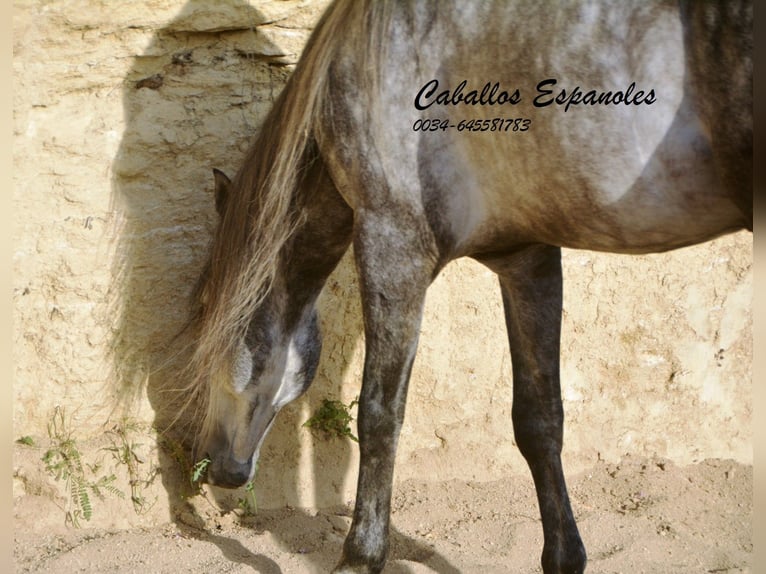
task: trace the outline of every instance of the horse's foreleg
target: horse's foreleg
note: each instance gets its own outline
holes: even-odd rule
[[[389,519],[394,463],[398,438],[404,415],[408,382],[416,350],[426,288],[431,282],[434,266],[407,237],[409,230],[396,229],[388,221],[379,223],[365,222],[360,225],[354,243],[360,280],[365,325],[366,351],[363,382],[359,403],[358,428],[360,451],[360,466],[353,520],[344,546],[342,559],[335,572],[354,573],[378,573],[383,569],[388,551]]]
[[[486,261],[499,275],[511,350],[513,374],[513,398],[512,417],[516,441],[531,470],[535,485],[544,529],[543,571],[547,574],[571,574],[584,572],[586,557],[570,506],[560,457],[563,433],[563,409],[560,394],[559,361],[562,295],[561,249],[547,246],[532,246],[505,258]]]

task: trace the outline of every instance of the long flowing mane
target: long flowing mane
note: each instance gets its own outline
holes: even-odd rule
[[[280,254],[300,222],[298,215],[302,201],[300,179],[307,165],[316,158],[316,142],[314,138],[325,102],[327,83],[335,46],[349,36],[341,31],[356,30],[369,40],[367,23],[375,20],[368,9],[371,3],[355,0],[341,0],[333,4],[322,17],[305,48],[295,70],[260,128],[258,135],[230,186],[227,200],[212,242],[208,262],[196,292],[195,301],[201,302],[193,319],[195,347],[187,378],[189,388],[196,396],[210,384],[216,384],[229,376],[235,351],[246,332],[251,316],[267,295],[278,271]]]

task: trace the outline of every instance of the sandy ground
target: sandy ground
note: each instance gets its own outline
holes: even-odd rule
[[[625,459],[619,464],[602,463],[569,479],[570,491],[578,523],[589,554],[588,573],[689,573],[743,573],[752,571],[752,467],[725,460],[708,460],[682,468],[662,459]],[[251,515],[217,509],[208,497],[196,496],[171,524],[127,530],[36,528],[35,495],[17,499],[14,554],[17,572],[158,573],[300,573],[329,572],[337,558],[350,520],[348,506],[309,512],[297,509],[267,510]],[[521,476],[488,483],[407,481],[397,486],[393,508],[392,548],[385,574],[522,573],[538,572],[542,535],[531,479]]]

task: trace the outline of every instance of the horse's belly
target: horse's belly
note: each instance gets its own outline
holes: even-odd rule
[[[632,253],[660,251],[697,243],[743,226],[742,215],[732,199],[732,190],[725,189],[714,165],[710,142],[684,94],[680,80],[664,89],[663,98],[653,109],[586,109],[570,116],[537,113],[527,132],[512,134],[453,134],[448,143],[428,151],[437,165],[420,173],[435,173],[452,211],[452,229],[465,250],[492,250],[496,245],[535,241],[575,248]]]
[[[502,250],[521,243],[538,242],[565,247],[624,253],[643,253],[663,251],[701,242],[744,227],[741,213],[728,196],[718,187],[710,164],[680,166],[688,172],[683,176],[672,173],[649,173],[639,176],[630,187],[606,189],[612,178],[605,172],[598,186],[589,186],[583,173],[575,173],[558,178],[545,166],[541,166],[536,179],[516,186],[509,180],[503,185],[489,185],[469,192],[468,197],[451,201],[463,209],[462,214],[452,216],[454,236],[464,253]]]
[[[571,248],[622,253],[648,253],[665,251],[706,241],[723,234],[745,228],[741,215],[734,204],[724,196],[708,197],[704,199],[705,208],[701,209],[700,203],[680,197],[670,199],[652,195],[650,189],[611,204],[585,201],[569,196],[567,201],[549,196],[549,205],[535,214],[528,212],[512,214],[492,213],[482,224],[475,227],[466,243],[467,251],[476,252],[493,251],[523,243],[536,242]]]

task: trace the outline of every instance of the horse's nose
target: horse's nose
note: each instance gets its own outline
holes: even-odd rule
[[[233,459],[227,459],[218,464],[213,463],[208,470],[207,479],[208,483],[215,486],[225,488],[237,488],[243,486],[249,481],[252,467],[252,459],[243,463]]]

